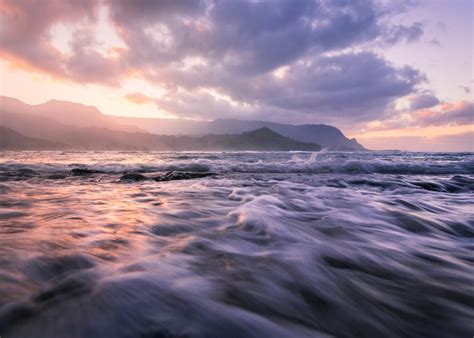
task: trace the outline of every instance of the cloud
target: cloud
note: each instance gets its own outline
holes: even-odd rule
[[[89,0],[56,0],[37,2],[0,0],[0,15],[8,28],[0,33],[0,52],[17,61],[17,65],[28,65],[57,76],[81,83],[98,83],[119,87],[122,79],[133,74],[165,88],[168,93],[156,103],[177,116],[207,118],[219,116],[242,116],[257,118],[271,115],[273,119],[301,121],[330,120],[365,121],[388,114],[386,108],[399,98],[416,92],[416,88],[426,80],[422,73],[409,66],[396,67],[375,53],[354,51],[359,47],[382,42],[386,45],[416,41],[423,33],[423,25],[417,22],[408,25],[392,24],[391,17],[407,10],[411,1],[393,3],[368,0],[340,1],[318,0],[233,1],[211,0],[154,1],[150,0],[105,0],[100,2]],[[110,55],[102,50],[100,42],[104,37],[97,36],[98,14],[103,5],[107,8],[109,23],[125,45]],[[58,23],[67,24],[71,27],[70,54],[55,48],[51,41],[51,28]],[[144,102],[144,98],[135,95],[126,99]]]
[[[435,46],[440,47],[441,45],[440,41],[436,38],[434,38],[430,40],[430,44],[431,44]]]
[[[445,103],[438,106],[434,109],[421,110],[413,113],[413,116],[417,125],[425,126],[436,125],[457,125],[474,124],[474,103],[466,101],[460,101],[453,103]]]
[[[367,53],[347,53],[334,56],[321,57],[317,59],[288,66],[282,78],[271,73],[242,80],[236,77],[232,78],[224,75],[220,77],[204,68],[196,73],[181,74],[180,80],[184,88],[180,91],[168,93],[166,109],[182,117],[193,117],[198,111],[201,118],[215,118],[216,114],[214,101],[219,101],[220,117],[235,117],[250,116],[256,118],[268,118],[270,114],[273,119],[306,122],[313,120],[336,121],[342,122],[346,120],[357,121],[366,121],[381,115],[394,98],[404,96],[413,92],[416,85],[424,80],[424,76],[411,67],[397,68],[375,54]],[[196,87],[197,79],[203,79],[198,83],[219,89],[219,97],[214,97]],[[204,109],[208,104],[210,109]],[[192,107],[196,107],[193,113]]]
[[[443,102],[431,107],[421,108],[417,110],[409,111],[402,110],[402,112],[394,113],[392,117],[385,120],[378,120],[372,121],[367,124],[368,130],[385,130],[416,127],[445,126],[453,126],[474,125],[474,102],[462,100],[463,101],[452,102]]]
[[[410,109],[415,110],[432,107],[440,103],[439,99],[435,96],[432,94],[417,94],[419,95],[414,95],[409,97],[408,99],[410,102]]]
[[[130,93],[125,95],[124,98],[128,100],[130,102],[141,105],[146,104],[154,103],[155,101],[152,97],[136,92],[134,93]]]
[[[350,53],[327,57],[322,57],[308,64],[298,64],[290,68],[283,80],[267,78],[260,82],[248,95],[253,95],[259,102],[263,101],[266,105],[278,107],[293,112],[304,112],[320,119],[333,117],[364,121],[380,115],[394,98],[404,96],[412,92],[417,84],[424,80],[423,75],[411,67],[397,68],[375,54],[366,52],[364,53]]]
[[[419,22],[414,22],[411,26],[407,26],[399,25],[392,27],[388,30],[385,37],[385,41],[389,44],[395,44],[402,41],[409,42],[413,42],[419,39],[423,34],[423,25]]]
[[[99,45],[96,36],[94,35],[95,31],[89,27],[83,27],[74,32],[71,44],[72,54],[64,63],[68,77],[78,82],[100,82],[115,85],[119,84],[121,75],[127,69],[122,61],[117,57],[109,57],[102,54],[98,49]],[[119,54],[123,51],[119,50],[114,51]]]
[[[52,44],[49,32],[53,25],[58,22],[72,23],[87,18],[93,20],[96,14],[97,2],[92,0],[64,1],[27,1],[1,0],[0,5],[0,19],[2,26],[0,33],[0,53],[6,58],[20,60],[25,64],[29,64],[31,68],[37,68],[61,76],[67,76],[64,63],[65,58]]]
[[[111,1],[111,16],[114,24],[118,27],[131,50],[130,58],[143,66],[157,67],[165,65],[173,61],[178,61],[188,56],[199,56],[216,62],[223,68],[231,72],[249,75],[261,74],[287,63],[292,62],[306,53],[313,51],[318,53],[348,47],[355,43],[370,40],[377,37],[379,13],[375,12],[376,8],[370,1],[356,1],[350,4],[345,2],[326,3],[325,1],[302,0],[297,3],[285,0],[253,2],[247,1],[221,1],[205,2],[193,1],[178,8],[163,8],[167,2],[159,5],[149,5],[148,1],[119,1]]]
[[[460,88],[464,90],[464,92],[468,94],[471,93],[471,88],[467,86],[457,86]]]

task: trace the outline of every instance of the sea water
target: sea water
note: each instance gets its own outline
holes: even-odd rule
[[[471,337],[474,333],[474,157],[473,153],[324,152],[299,152],[180,153],[152,152],[4,152],[0,154],[0,337],[6,337],[407,337]],[[152,179],[170,171],[218,174],[195,179],[158,182]],[[124,173],[136,173],[147,179],[137,181],[120,179]]]

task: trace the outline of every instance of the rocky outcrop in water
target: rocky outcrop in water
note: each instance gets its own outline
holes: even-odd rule
[[[142,174],[138,173],[125,173],[121,176],[120,180],[123,182],[138,182],[148,180],[149,178]]]
[[[140,173],[125,173],[121,176],[120,181],[125,182],[139,182],[149,180],[153,180],[157,182],[162,182],[178,180],[186,180],[202,178],[215,176],[218,174],[208,172],[204,173],[200,172],[186,172],[170,171],[152,178],[150,178]]]
[[[101,171],[87,168],[75,168],[71,170],[70,175],[73,176],[86,176],[94,174],[102,173]]]
[[[218,175],[214,173],[208,173],[186,172],[176,172],[172,171],[174,172],[167,172],[166,174],[158,176],[154,178],[153,179],[158,182],[166,181],[181,180],[185,180],[201,178],[213,176],[214,176]]]

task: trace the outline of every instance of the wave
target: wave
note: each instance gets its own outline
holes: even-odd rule
[[[52,155],[33,156],[20,160],[0,160],[0,174],[4,176],[13,175],[26,177],[31,176],[35,173],[61,173],[66,174],[75,169],[85,169],[104,174],[121,174],[126,172],[147,173],[175,171],[229,173],[265,173],[328,174],[332,173],[349,174],[381,174],[404,175],[469,175],[474,174],[474,158],[472,154],[436,154],[424,157],[411,155],[395,156],[381,155],[377,153],[361,154],[334,153],[322,151],[318,153],[216,153],[211,154],[181,153],[171,154],[167,153],[157,154],[115,154],[93,153],[90,160],[84,161],[84,153],[72,153],[77,156],[77,161],[71,162],[64,161],[64,156]]]

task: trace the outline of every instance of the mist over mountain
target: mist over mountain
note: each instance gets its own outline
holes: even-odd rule
[[[62,135],[57,134],[53,136],[56,141],[29,137],[15,131],[7,127],[0,126],[0,149],[5,150],[63,150],[67,149],[84,150],[117,150],[184,151],[290,151],[318,151],[322,148],[316,144],[299,142],[283,136],[267,128],[263,128],[249,132],[234,134],[195,136],[156,135],[147,133],[133,133],[97,128],[66,127]]]
[[[31,119],[37,123],[39,119],[47,119],[48,123],[52,120],[57,123],[64,125],[80,127],[90,127],[105,128],[124,131],[141,131],[132,125],[124,125],[115,121],[113,117],[103,114],[95,107],[66,101],[50,100],[44,103],[36,105],[27,104],[17,99],[4,96],[0,96],[0,124],[4,123],[6,113],[11,113],[28,115],[27,119]]]
[[[339,129],[329,125],[321,124],[292,125],[261,121],[251,121],[231,120],[220,119],[209,122],[207,128],[214,133],[239,133],[265,127],[270,129],[280,134],[302,142],[316,143],[328,148],[335,150],[365,150],[365,148],[354,139],[348,139]]]
[[[308,143],[296,141],[290,138],[283,136],[268,128],[264,127],[251,131],[245,132],[238,134],[220,134],[222,135],[211,134],[200,137],[194,138],[194,141],[198,149],[209,150],[244,150],[289,151],[293,150],[308,151],[320,151],[322,147],[314,143]]]
[[[354,139],[349,139],[338,129],[332,126],[321,124],[292,125],[261,121],[246,121],[226,119],[219,119],[212,121],[199,121],[178,119],[138,118],[104,115],[95,107],[64,101],[51,100],[45,103],[37,105],[30,105],[16,99],[0,96],[0,124],[10,128],[29,137],[44,139],[86,148],[113,149],[124,147],[124,149],[156,149],[155,141],[150,139],[157,135],[177,135],[204,136],[210,134],[220,135],[229,134],[239,134],[263,128],[267,128],[286,137],[299,142],[317,144],[325,148],[336,150],[366,150]]]
[[[321,124],[311,124],[297,125],[285,124],[263,121],[247,121],[232,119],[217,119],[213,121],[174,120],[168,119],[141,118],[118,117],[114,119],[119,123],[133,125],[143,130],[157,134],[168,135],[180,134],[187,135],[202,135],[211,133],[215,134],[240,133],[266,127],[283,135],[302,142],[309,142],[319,144],[325,148],[333,150],[339,150],[362,151],[366,149],[354,139],[347,138],[339,129],[329,125]]]
[[[55,150],[64,149],[65,147],[63,144],[47,140],[40,139],[28,137],[9,128],[0,125],[0,149],[3,150]]]

